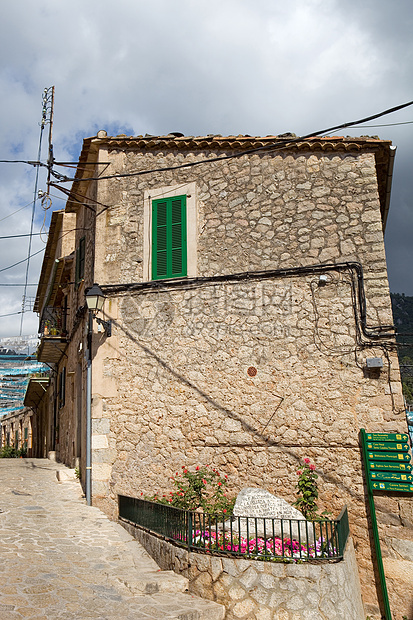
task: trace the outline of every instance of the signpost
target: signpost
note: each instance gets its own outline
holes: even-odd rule
[[[360,434],[370,510],[377,560],[385,611],[386,620],[391,620],[391,614],[383,565],[378,531],[373,492],[379,491],[384,492],[413,493],[413,480],[411,460],[411,455],[408,442],[408,434],[399,433],[368,433],[362,428]]]

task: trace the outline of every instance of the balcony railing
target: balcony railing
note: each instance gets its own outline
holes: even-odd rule
[[[40,324],[40,337],[54,337],[65,338],[67,337],[66,314],[63,308],[57,307],[45,307]]]
[[[42,316],[39,333],[41,340],[38,352],[38,360],[42,362],[53,363],[58,363],[64,353],[67,343],[66,314],[62,308],[58,307],[46,307]]]

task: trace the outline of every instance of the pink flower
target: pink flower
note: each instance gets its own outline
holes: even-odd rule
[[[218,486],[221,486],[223,484],[220,482],[218,482]]]
[[[312,471],[314,471],[316,468],[314,464],[310,464],[309,469]]]
[[[228,511],[225,509],[224,508],[223,513],[226,513]]]
[[[302,471],[300,469],[298,472],[297,470],[297,475],[301,476],[302,475]]]
[[[187,472],[187,471],[185,468],[183,472],[185,475]]]
[[[196,471],[199,471],[200,467],[198,465],[196,468]]]
[[[305,458],[304,461],[307,465],[308,464],[310,463],[310,459],[309,458]]]
[[[202,483],[205,484],[206,484],[206,480],[204,479],[202,479]]]

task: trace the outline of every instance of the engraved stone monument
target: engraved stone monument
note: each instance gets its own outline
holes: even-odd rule
[[[276,537],[300,539],[303,544],[314,544],[314,529],[312,523],[307,521],[302,513],[282,499],[261,488],[246,488],[241,490],[237,497],[233,512],[232,531],[240,531],[241,536],[266,536],[267,538]],[[228,530],[231,522],[227,521]]]

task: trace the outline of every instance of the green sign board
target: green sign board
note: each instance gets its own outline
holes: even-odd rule
[[[364,462],[365,462],[367,485],[370,493],[373,491],[413,492],[413,478],[411,460],[411,455],[407,435],[402,433],[368,433],[362,429],[361,434]]]
[[[408,442],[408,434],[384,433],[366,433],[366,440],[369,442],[373,441],[374,442]]]
[[[372,452],[368,451],[368,459],[372,461],[390,461],[395,462],[399,461],[406,462],[410,462],[411,458],[409,453],[401,452]]]
[[[409,446],[407,443],[383,442],[367,442],[367,450],[384,451],[399,451],[406,452],[409,450]]]
[[[382,471],[371,471],[370,469],[369,473],[370,479],[375,481],[380,480],[396,481],[397,482],[413,483],[413,475],[407,472],[405,473],[400,472]]]
[[[378,461],[376,462],[372,461],[368,461],[369,470],[397,471],[404,472],[412,472],[412,464],[405,462],[394,462]]]
[[[374,491],[382,491],[386,490],[388,491],[405,492],[409,492],[409,493],[413,492],[413,484],[400,483],[394,482],[390,482],[372,481],[371,486]]]

